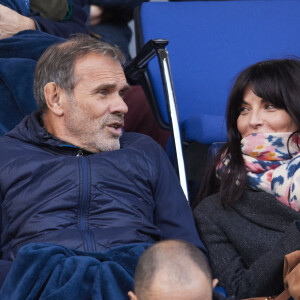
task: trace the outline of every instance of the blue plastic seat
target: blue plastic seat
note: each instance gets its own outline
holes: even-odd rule
[[[176,98],[179,120],[179,125],[184,141],[195,141],[205,144],[209,144],[213,142],[224,142],[226,138],[225,112],[228,96],[236,75],[242,70],[248,66],[259,61],[296,55],[300,55],[300,42],[299,38],[300,24],[300,0],[245,0],[243,1],[204,1],[182,2],[151,2],[145,3],[135,12],[136,42],[138,52],[149,40],[158,39],[165,39],[170,42],[166,47],[169,53],[170,66]],[[159,124],[165,128],[170,128],[170,122],[160,70],[157,58],[150,61],[143,76],[143,85],[150,104],[153,109]]]
[[[189,141],[194,140],[204,143],[210,143],[214,141],[224,141],[226,137],[226,127],[224,121],[224,115],[229,91],[236,74],[249,65],[261,60],[285,57],[289,55],[300,55],[300,42],[299,38],[300,22],[300,0],[250,0],[248,1],[206,1],[184,2],[155,2],[143,3],[138,13],[136,24],[141,30],[137,30],[138,48],[149,40],[158,38],[169,40],[168,48],[179,116],[180,126],[185,132],[184,139]],[[148,72],[159,109],[157,113],[161,122],[168,126],[169,122],[157,61],[153,60],[149,63]]]
[[[184,139],[188,141],[195,140],[205,144],[214,141],[224,141],[226,137],[226,127],[224,121],[225,109],[229,92],[236,74],[246,67],[258,61],[262,60],[285,57],[291,55],[300,55],[300,42],[299,38],[300,20],[300,0],[250,0],[248,1],[206,1],[184,2],[155,2],[143,3],[136,17],[138,48],[151,39],[165,39],[169,40],[168,50],[179,115],[180,126],[184,131]],[[152,60],[147,68],[155,96],[155,100],[158,104],[158,117],[162,123],[168,126],[169,122],[157,61]]]

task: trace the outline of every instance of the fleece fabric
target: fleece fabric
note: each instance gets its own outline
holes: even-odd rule
[[[95,299],[109,299],[128,300],[127,292],[133,289],[133,282],[135,267],[140,256],[148,246],[147,244],[140,244],[126,245],[113,248],[102,253],[89,253],[68,249],[59,245],[47,244],[28,244],[21,249],[0,292],[0,298],[3,300],[18,300],[29,299],[52,300]]]

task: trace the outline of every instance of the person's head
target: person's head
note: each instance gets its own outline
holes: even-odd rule
[[[120,148],[119,141],[124,121],[124,116],[127,112],[127,107],[123,100],[124,93],[129,88],[122,67],[124,57],[118,48],[107,43],[102,42],[87,35],[78,35],[66,41],[50,46],[40,58],[35,69],[34,84],[34,94],[43,117],[44,125],[50,133],[63,140],[91,152],[98,152],[114,150]]]
[[[179,240],[166,240],[155,244],[147,249],[141,257],[136,268],[134,286],[134,292],[129,291],[129,296],[131,300],[160,300],[158,299],[171,300],[211,300],[213,287],[217,284],[217,280],[212,280],[211,271],[206,258],[203,252],[193,245],[187,242]]]
[[[226,111],[227,127],[227,142],[218,155],[208,175],[210,183],[205,183],[200,192],[197,202],[220,189],[223,203],[234,202],[240,198],[244,189],[246,182],[246,171],[241,150],[241,139],[246,137],[251,134],[258,133],[290,132],[293,134],[299,134],[300,124],[300,60],[296,59],[277,59],[259,62],[248,67],[239,74],[230,93]],[[220,179],[216,179],[215,173],[216,167],[220,161],[225,150],[230,157],[230,161]],[[235,184],[239,180],[239,185]]]
[[[228,142],[229,146],[233,143],[240,146],[240,140],[249,135],[255,133],[290,132],[299,131],[300,125],[300,61],[296,59],[280,59],[276,60],[263,61],[255,64],[242,71],[237,78],[230,94],[227,109],[227,122]]]

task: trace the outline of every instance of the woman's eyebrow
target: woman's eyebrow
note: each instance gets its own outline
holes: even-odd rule
[[[269,103],[270,101],[262,98],[261,101],[263,103]]]

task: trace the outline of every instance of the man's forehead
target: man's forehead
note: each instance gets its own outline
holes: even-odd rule
[[[110,56],[92,52],[92,53],[87,54],[84,56],[77,59],[74,66],[75,73],[87,72],[91,71],[108,72],[114,72],[119,73],[124,75],[124,72],[122,66],[120,62],[115,60],[111,57]]]
[[[95,53],[92,53],[78,59],[75,64],[74,70],[75,80],[77,83],[82,80],[87,79],[84,81],[93,82],[98,85],[100,81],[102,84],[113,85],[127,85],[126,78],[122,67],[119,62],[114,60],[110,57]]]

